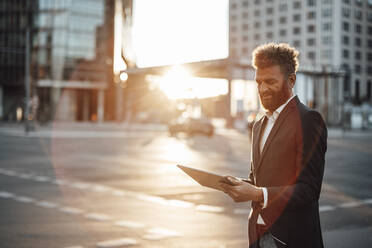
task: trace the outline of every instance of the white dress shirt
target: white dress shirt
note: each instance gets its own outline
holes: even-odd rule
[[[264,146],[271,131],[274,125],[280,114],[290,100],[291,100],[297,95],[292,95],[286,102],[280,106],[271,114],[270,112],[266,112],[265,116],[266,114],[267,121],[266,125],[262,131],[262,136],[259,143],[260,153],[264,152],[263,151]],[[268,194],[267,189],[266,187],[262,187],[264,201],[263,204],[263,208],[267,208],[268,198]],[[261,224],[263,225],[265,224],[261,216],[259,214],[257,224]]]

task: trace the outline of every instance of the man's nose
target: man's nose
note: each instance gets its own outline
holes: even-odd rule
[[[258,85],[260,86],[258,88],[259,92],[264,93],[268,90],[268,87],[264,84],[266,83],[262,83]]]

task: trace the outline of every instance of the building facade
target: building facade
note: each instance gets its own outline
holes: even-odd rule
[[[299,84],[296,89],[298,94],[306,97],[305,102],[319,109],[331,124],[339,124],[344,118],[345,103],[358,106],[372,103],[371,93],[372,77],[372,0],[308,0],[304,1],[296,0],[230,0],[229,29],[229,48],[230,56],[244,58],[250,61],[253,49],[260,44],[273,41],[289,43],[300,51]]]
[[[41,122],[53,120],[74,121],[103,121],[105,114],[105,96],[107,88],[110,87],[109,73],[112,73],[112,54],[110,50],[113,35],[110,21],[113,17],[113,1],[105,0],[40,0],[36,1],[20,0],[0,1],[0,29],[1,35],[0,42],[0,111],[0,118],[9,121],[19,120],[20,114],[25,108],[25,94],[24,90],[25,72],[25,49],[26,51],[25,40],[26,27],[31,30],[29,67],[29,75],[31,87],[31,106],[36,109],[33,118],[37,118]]]

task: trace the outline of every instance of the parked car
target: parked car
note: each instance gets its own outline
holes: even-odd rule
[[[185,118],[187,119],[182,118],[172,122],[168,125],[168,129],[171,135],[174,135],[180,132],[181,132],[185,133],[189,135],[200,134],[204,134],[208,136],[212,136],[214,133],[214,127],[212,123],[207,119],[191,118]]]

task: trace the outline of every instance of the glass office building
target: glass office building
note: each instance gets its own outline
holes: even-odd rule
[[[27,24],[31,29],[31,45],[30,68],[32,99],[37,98],[37,119],[41,121],[47,121],[54,119],[68,121],[99,121],[104,119],[104,111],[105,91],[108,86],[110,68],[112,68],[112,56],[108,45],[112,40],[112,34],[111,19],[113,19],[113,1],[107,0],[40,0],[36,1],[20,0],[0,1],[0,101],[0,119],[13,121],[19,118],[19,108],[24,109],[25,44],[25,36]]]

